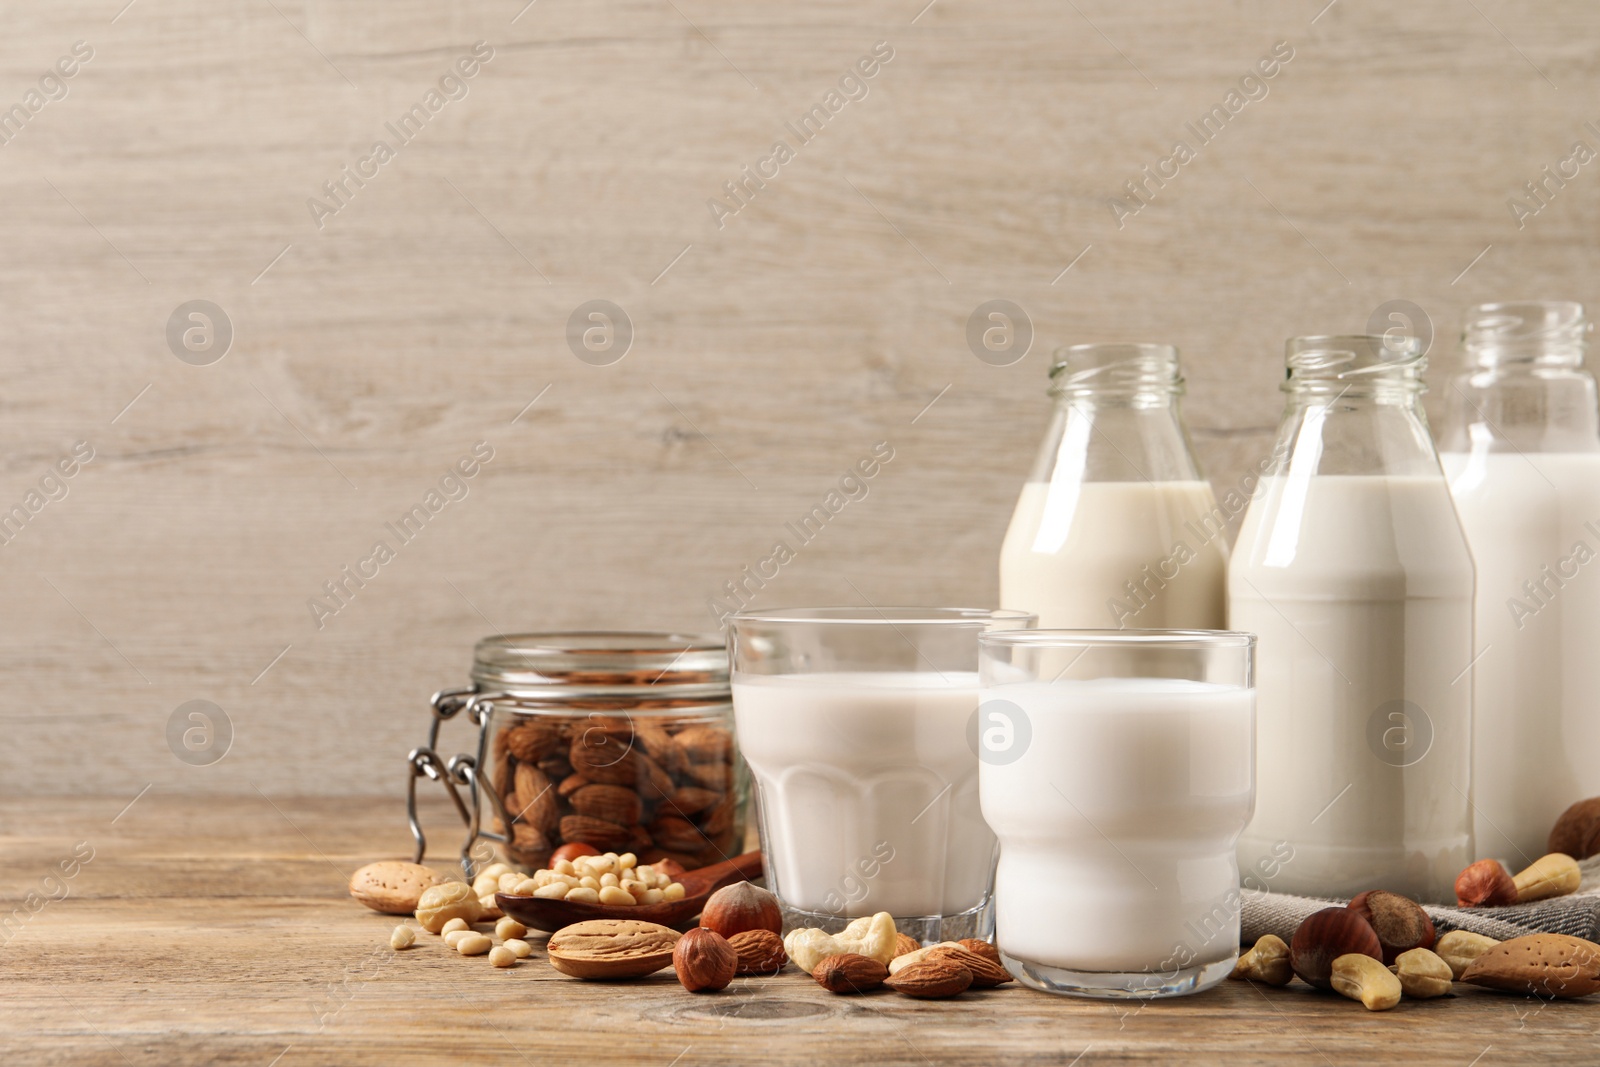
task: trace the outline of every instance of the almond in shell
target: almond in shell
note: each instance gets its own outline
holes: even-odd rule
[[[1600,991],[1600,944],[1567,935],[1542,933],[1513,938],[1486,950],[1469,964],[1459,978],[1463,982],[1509,992],[1565,999],[1583,997]]]
[[[423,891],[432,886],[450,880],[447,875],[422,865],[403,861],[379,861],[360,868],[351,877],[348,890],[353,898],[375,911],[386,914],[413,914]]]
[[[667,927],[642,920],[587,920],[564,928],[551,936],[547,950],[550,963],[558,971],[581,979],[617,979],[643,977],[672,964],[673,952],[681,935]]]

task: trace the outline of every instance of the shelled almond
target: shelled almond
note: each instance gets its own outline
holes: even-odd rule
[[[600,851],[633,851],[651,861],[669,857],[691,870],[731,856],[744,837],[743,812],[739,803],[739,767],[731,732],[721,725],[690,719],[653,720],[649,716],[512,714],[494,735],[492,783],[512,821],[506,850],[513,860],[535,868],[550,864],[552,851],[565,844],[586,844]],[[505,834],[508,830],[497,816],[494,829]]]

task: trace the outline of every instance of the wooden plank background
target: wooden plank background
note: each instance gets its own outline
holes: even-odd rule
[[[1458,363],[1453,338],[1463,305],[1491,298],[1593,297],[1600,163],[1585,166],[1520,230],[1506,200],[1594,134],[1600,7],[1571,0],[1237,0],[750,3],[721,0],[133,0],[0,3],[0,112],[17,105],[79,40],[94,54],[0,149],[0,512],[24,501],[55,461],[86,440],[95,457],[0,550],[4,679],[0,787],[9,792],[397,793],[432,690],[464,681],[473,640],[495,630],[564,627],[710,627],[710,598],[881,440],[895,459],[762,594],[762,602],[993,602],[999,538],[1047,417],[1043,378],[1052,347],[1088,339],[1162,339],[1182,346],[1191,382],[1187,413],[1202,459],[1222,486],[1268,450],[1278,413],[1282,339],[1297,332],[1359,332],[1386,299],[1414,300],[1438,329],[1435,381]],[[495,451],[481,473],[321,629],[306,605],[481,440]],[[1294,59],[1121,229],[1108,204],[1282,40]],[[721,229],[706,206],[881,41],[894,58]],[[306,205],[479,42],[494,58],[319,229]],[[969,314],[992,298],[1024,307],[1037,335],[1025,359],[1003,368],[978,361],[964,339]],[[193,698],[222,706],[235,734],[225,759],[199,768],[175,760],[164,733],[172,709]],[[625,307],[637,335],[620,363],[592,367],[568,350],[567,316],[597,297]],[[195,298],[224,308],[235,337],[221,361],[194,367],[168,350],[167,318]]]

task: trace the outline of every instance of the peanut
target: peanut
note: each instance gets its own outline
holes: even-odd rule
[[[408,925],[403,924],[395,927],[389,942],[391,949],[398,951],[413,946],[416,940],[414,930]]]
[[[492,941],[488,936],[467,930],[455,944],[456,951],[464,956],[473,956],[487,954],[493,946]]]
[[[1369,1011],[1381,1011],[1393,1008],[1401,1000],[1402,988],[1401,981],[1378,960],[1362,953],[1349,953],[1338,957],[1332,962],[1330,980],[1334,990],[1351,999],[1359,1000]]]
[[[495,924],[495,934],[504,941],[521,938],[526,934],[527,930],[526,926],[513,918],[504,917]]]
[[[508,968],[514,966],[518,958],[512,950],[503,945],[491,948],[488,953],[489,963],[498,968]]]
[[[1394,970],[1404,993],[1412,998],[1423,999],[1444,995],[1450,992],[1453,973],[1451,966],[1443,959],[1432,951],[1424,948],[1414,948],[1400,954],[1396,959]]]

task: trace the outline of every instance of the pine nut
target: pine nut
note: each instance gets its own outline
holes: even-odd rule
[[[518,958],[526,958],[531,956],[533,950],[531,945],[524,940],[514,938],[505,941],[504,947],[508,949]]]
[[[636,903],[634,898],[631,894],[617,886],[608,885],[601,888],[598,893],[598,903],[609,905],[624,905],[631,906]]]
[[[496,946],[488,951],[489,963],[498,968],[505,968],[512,967],[516,962],[517,957],[512,951],[504,946]]]
[[[396,927],[392,933],[389,944],[391,948],[398,951],[410,947],[415,944],[415,933],[409,925],[402,924]]]
[[[441,934],[447,935],[452,932],[470,929],[470,924],[466,922],[463,918],[457,917],[449,920],[441,927]]]
[[[495,934],[504,941],[523,937],[527,931],[526,926],[515,919],[508,916],[500,919],[495,925]]]
[[[474,932],[467,932],[455,945],[456,950],[463,956],[471,956],[482,955],[490,951],[493,941],[485,935]]]

